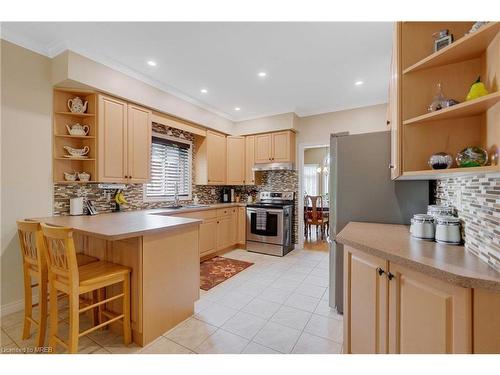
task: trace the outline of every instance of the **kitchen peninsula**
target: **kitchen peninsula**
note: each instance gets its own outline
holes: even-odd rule
[[[101,214],[94,216],[58,216],[39,218],[41,222],[57,226],[73,227],[76,250],[100,259],[131,267],[131,313],[133,341],[140,346],[144,346],[193,314],[194,303],[199,297],[199,225],[201,221],[197,219],[158,215],[153,214],[166,210],[148,210]],[[106,307],[113,311],[115,306],[113,301]],[[108,290],[112,294],[116,294],[119,290]],[[118,312],[121,308],[119,301],[116,306]]]

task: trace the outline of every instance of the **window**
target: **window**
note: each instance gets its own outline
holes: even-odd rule
[[[319,166],[319,164],[304,164],[303,187],[306,195],[319,195],[318,186],[319,188],[319,174],[317,173],[317,169]]]
[[[187,200],[191,199],[191,192],[192,146],[191,142],[176,138],[165,136],[161,134],[153,134],[151,153],[151,163],[150,182],[146,184],[145,193],[145,200],[152,201],[160,201],[173,200],[177,188],[179,199]]]

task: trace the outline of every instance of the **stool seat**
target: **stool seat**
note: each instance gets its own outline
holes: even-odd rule
[[[98,261],[98,258],[93,257],[82,253],[76,253],[76,257],[78,266],[83,266],[90,263]]]
[[[131,269],[127,267],[105,261],[96,261],[83,266],[79,267],[78,271],[79,273],[79,282],[80,286],[84,286],[98,283],[112,279],[116,277],[121,277],[131,272]]]

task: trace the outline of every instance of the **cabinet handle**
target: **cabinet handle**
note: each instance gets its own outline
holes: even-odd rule
[[[388,272],[387,275],[388,279],[391,280],[396,276],[390,272]]]
[[[394,169],[396,167],[392,164],[390,164],[389,167],[390,169]]]
[[[386,122],[387,125],[390,125],[391,123],[390,119],[389,121],[388,119]]]
[[[385,272],[381,267],[376,267],[378,268],[376,270],[380,277],[381,276],[386,273]]]

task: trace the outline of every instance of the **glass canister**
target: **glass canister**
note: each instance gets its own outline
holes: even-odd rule
[[[460,221],[458,218],[449,216],[438,216],[436,219],[436,225],[435,238],[436,242],[448,244],[453,245],[460,245],[462,241],[461,234],[460,225]]]
[[[411,225],[410,230],[411,236],[418,239],[427,240],[434,240],[435,235],[434,218],[433,216],[425,214],[415,214],[411,220]]]

